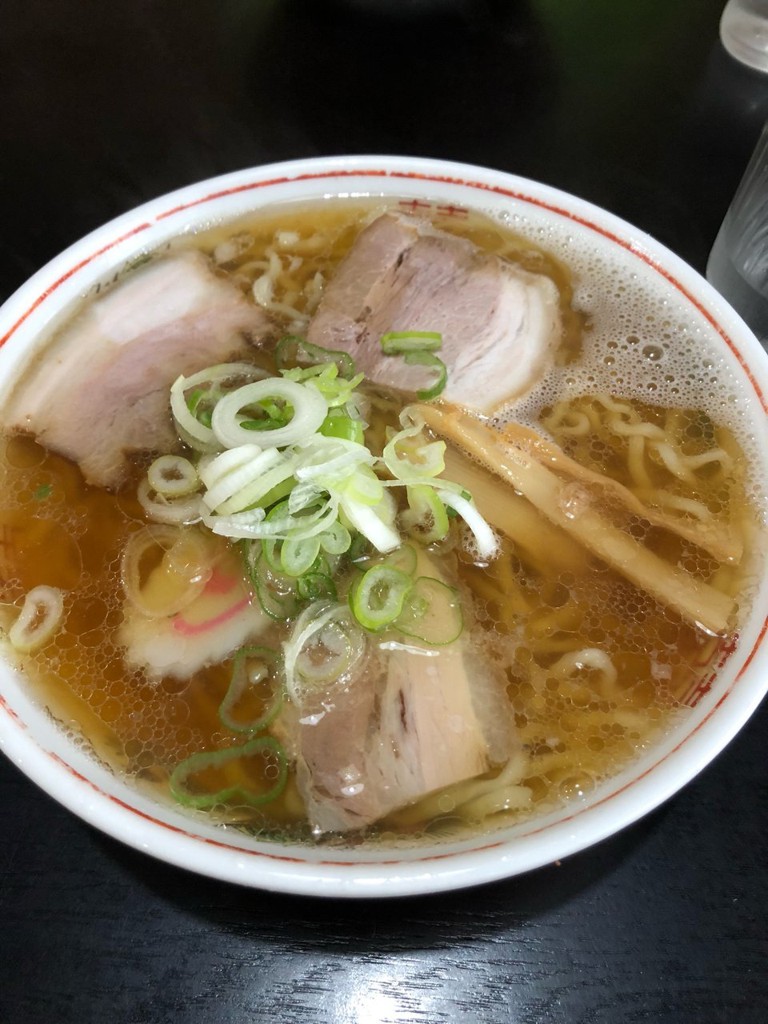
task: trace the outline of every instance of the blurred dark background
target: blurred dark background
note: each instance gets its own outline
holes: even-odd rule
[[[104,221],[149,198],[193,181],[259,163],[314,155],[385,152],[447,158],[489,165],[549,183],[606,207],[659,238],[700,270],[768,110],[768,79],[735,63],[717,41],[723,0],[120,0],[3,0],[0,10],[0,299],[61,249]],[[768,724],[764,707],[716,762],[666,806],[625,832],[561,864],[471,892],[374,904],[285,898],[195,878],[102,837],[40,792],[11,764],[0,757],[0,1024],[233,1024],[262,1020],[285,1024],[476,1024],[761,1024],[768,1019],[765,735]]]
[[[762,76],[738,65],[719,47],[716,29],[723,0],[634,0],[629,4],[606,0],[276,0],[33,0],[5,0],[0,18],[0,222],[3,226],[5,292],[81,233],[145,199],[198,179],[255,164],[311,155],[384,152],[441,157],[486,164],[556,185],[598,203],[654,232],[699,267],[768,109],[768,88]]]

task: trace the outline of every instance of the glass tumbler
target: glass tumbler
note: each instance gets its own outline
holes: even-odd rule
[[[720,25],[720,34],[723,45],[730,54],[741,62],[761,71],[768,71],[768,0],[728,0],[722,15]]]
[[[709,256],[706,274],[708,279],[747,322],[762,343],[768,346],[768,124],[766,124],[722,224]]]

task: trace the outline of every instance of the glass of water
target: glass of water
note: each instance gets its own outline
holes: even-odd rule
[[[731,55],[740,61],[760,71],[768,71],[768,0],[728,0],[721,17],[720,32],[722,43]]]
[[[768,124],[766,124],[720,229],[710,254],[707,269],[707,277],[750,326],[761,342],[768,345]]]

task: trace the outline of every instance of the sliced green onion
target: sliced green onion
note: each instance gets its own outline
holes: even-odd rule
[[[40,648],[53,636],[62,621],[64,608],[62,589],[45,585],[40,585],[31,589],[25,596],[21,611],[8,632],[9,640],[14,649],[22,653],[30,653]]]
[[[272,461],[272,467],[259,475],[216,509],[218,515],[226,515],[258,508],[267,509],[277,501],[290,494],[295,484],[294,469],[295,461],[283,452],[279,452],[280,459]]]
[[[277,621],[284,621],[295,616],[304,602],[297,588],[297,580],[271,568],[263,554],[259,544],[253,543],[246,548],[246,568],[262,608],[269,617]]]
[[[380,564],[369,569],[354,583],[349,596],[350,607],[356,619],[364,628],[376,632],[392,624],[401,614],[406,597],[413,584],[411,578],[405,573],[389,566]]]
[[[339,374],[336,364],[329,363],[322,366],[299,367],[280,370],[283,379],[311,386],[321,393],[330,408],[344,406],[348,403],[352,396],[354,391],[365,378],[362,373],[348,379]]]
[[[149,485],[156,494],[166,498],[177,498],[184,497],[194,492],[198,489],[200,482],[197,471],[192,463],[186,458],[176,455],[163,455],[153,461],[147,471],[147,478]]]
[[[428,442],[423,434],[423,424],[414,424],[393,434],[383,449],[382,458],[387,468],[395,479],[403,482],[416,484],[425,482],[425,478],[436,477],[445,470],[444,454],[446,449],[446,443],[442,440]]]
[[[315,694],[325,691],[329,683],[343,683],[365,653],[365,636],[355,623],[347,606],[319,601],[306,608],[297,619],[290,637],[283,645],[286,689],[292,700],[300,706]]]
[[[408,593],[401,613],[394,625],[397,630],[405,635],[419,639],[431,645],[442,646],[453,642],[460,636],[463,629],[463,616],[460,596],[458,590],[432,577],[419,577],[412,586]]]
[[[474,535],[482,558],[496,550],[495,536],[460,485],[443,479],[445,442],[429,439],[422,416],[406,408],[400,415],[401,430],[391,433],[380,458],[365,445],[366,398],[355,391],[362,378],[349,354],[320,348],[292,335],[281,341],[275,358],[283,376],[252,380],[239,364],[225,364],[175,382],[172,403],[181,408],[179,430],[194,435],[194,446],[205,453],[196,468],[204,487],[202,523],[218,535],[245,539],[247,569],[264,611],[277,620],[298,618],[303,625],[286,646],[293,659],[285,674],[302,690],[333,672],[344,674],[351,653],[359,657],[359,642],[344,637],[352,629],[380,630],[392,625],[428,642],[443,643],[445,639],[429,640],[437,631],[430,622],[430,599],[456,593],[438,580],[413,584],[418,562],[413,547],[401,545],[392,487],[406,486],[408,509],[401,516],[402,525],[426,544],[441,541],[448,533],[450,515],[461,515]],[[382,338],[382,349],[435,372],[434,384],[417,392],[421,401],[438,396],[445,386],[448,371],[433,353],[443,341],[438,332],[390,332]],[[338,559],[346,553],[362,572],[347,596],[352,609],[345,625],[340,612],[313,611],[318,623],[304,617],[303,606],[337,600],[333,574]],[[442,633],[457,632],[448,607]],[[371,546],[375,554],[361,559],[361,545]],[[170,479],[185,476],[169,464]]]
[[[257,381],[267,376],[266,371],[247,363],[225,363],[211,366],[188,377],[179,376],[170,389],[171,410],[182,438],[194,449],[203,452],[220,450],[221,446],[210,426],[211,409],[226,391],[228,382],[241,381]],[[187,393],[191,391],[195,397],[190,404]]]
[[[337,589],[331,576],[326,573],[311,571],[298,578],[297,583],[297,592],[302,599],[308,601],[330,600],[336,603],[337,599]]]
[[[321,487],[331,489],[336,481],[345,479],[359,467],[371,466],[375,461],[374,457],[366,446],[353,441],[317,435],[300,448],[297,457],[295,475],[298,481],[312,482]],[[366,477],[378,480],[372,472],[366,471]]]
[[[254,733],[266,728],[279,712],[282,701],[282,690],[276,678],[276,670],[279,664],[279,653],[270,647],[248,646],[240,649],[235,654],[229,687],[219,709],[219,717],[223,724],[233,732]],[[233,712],[244,696],[255,697],[265,708],[258,717],[249,721],[242,721],[235,718]]]
[[[403,355],[406,365],[421,365],[436,371],[435,381],[430,387],[416,391],[420,401],[428,401],[440,395],[444,389],[447,381],[447,369],[443,361],[432,353],[442,346],[442,335],[437,332],[403,331],[405,332],[389,332],[383,335],[380,342],[383,352],[388,355]]]
[[[295,481],[292,475],[273,485],[269,477],[269,489],[254,503],[265,509],[268,509],[285,499],[293,490]]]
[[[439,396],[445,388],[447,381],[447,369],[442,360],[427,351],[412,351],[403,356],[407,365],[422,365],[434,370],[437,378],[432,386],[417,391],[417,397],[422,401],[428,401]]]
[[[412,577],[416,570],[418,559],[417,551],[412,544],[402,544],[400,547],[384,556],[379,563],[388,567],[396,569]]]
[[[351,378],[355,373],[355,364],[353,358],[346,352],[326,348],[312,344],[297,336],[285,336],[276,347],[275,354],[276,364],[280,370],[296,366],[304,366],[308,364],[320,364],[331,363],[336,365],[340,374],[344,377]]]
[[[293,475],[293,461],[274,448],[263,450],[256,444],[245,444],[229,450],[216,457],[201,473],[207,489],[202,499],[210,510],[224,515],[242,510],[251,506],[270,489]]]
[[[159,618],[174,615],[188,606],[201,594],[212,574],[215,557],[210,538],[201,531],[177,528],[166,525],[146,526],[130,536],[124,548],[121,563],[121,578],[125,594],[130,603],[148,618]],[[157,563],[152,571],[146,572],[147,561]]]
[[[361,464],[356,467],[354,473],[349,474],[346,479],[338,483],[336,489],[341,498],[349,502],[369,506],[380,506],[382,502],[388,502],[389,498],[383,483],[371,466]],[[395,516],[387,516],[393,521]]]
[[[449,519],[445,505],[432,486],[423,485],[413,485],[406,488],[409,509],[401,514],[401,521],[408,532],[425,544],[441,541],[447,536],[449,528]]]
[[[242,427],[243,411],[250,406],[268,399],[276,399],[289,404],[293,409],[292,419],[287,425],[273,430],[260,432],[266,443],[274,447],[282,447],[306,440],[315,433],[327,415],[327,404],[319,392],[312,387],[280,378],[270,378],[245,385],[219,399],[214,408],[212,416],[212,430],[221,446],[233,448],[253,441],[253,433]]]
[[[180,498],[171,499],[158,494],[150,487],[149,481],[145,478],[140,483],[137,489],[137,498],[147,516],[153,521],[160,524],[181,526],[194,524],[200,520],[202,508],[200,495],[196,493]]]
[[[355,531],[352,535],[352,539],[348,553],[350,561],[354,564],[364,567],[368,560],[377,554],[374,550],[369,540],[361,533]]]
[[[289,495],[285,504],[288,516],[297,516],[317,508],[322,504],[324,499],[323,490],[311,481],[296,482]]]
[[[276,573],[301,578],[310,572],[330,572],[328,560],[321,552],[333,556],[339,555],[348,549],[351,538],[349,533],[343,525],[337,522],[331,526],[329,530],[301,540],[266,538],[262,540],[262,554],[271,570]],[[344,534],[347,538],[347,544],[344,548]]]
[[[189,393],[185,393],[184,397],[189,411],[199,423],[208,428],[210,427],[211,410],[217,396],[215,390],[212,388],[208,390],[201,388],[194,388]]]
[[[224,516],[202,516],[202,522],[216,534],[241,539],[262,539],[266,537],[272,537],[277,539],[309,537],[323,532],[338,518],[338,502],[328,499],[310,514],[293,516],[288,515],[276,521],[266,521],[265,511],[260,508],[247,509],[242,512]]]
[[[283,541],[270,537],[261,540],[262,556],[271,570],[276,573],[282,573],[281,552]]]
[[[251,806],[260,806],[276,799],[282,792],[286,784],[288,771],[287,760],[284,750],[277,740],[269,736],[254,738],[243,745],[220,750],[193,754],[175,767],[170,776],[170,787],[172,795],[183,806],[200,809],[208,809],[226,804],[241,803]],[[262,755],[265,762],[264,775],[268,781],[272,773],[276,779],[269,789],[259,792],[239,782],[224,787],[212,793],[191,791],[188,787],[190,777],[240,761],[253,758]]]
[[[436,493],[448,508],[452,508],[462,517],[472,533],[475,539],[480,557],[484,559],[489,559],[495,556],[498,550],[498,541],[492,529],[473,503],[461,495],[439,488]]]
[[[242,419],[239,424],[242,429],[255,432],[266,431],[272,432],[278,429],[284,428],[290,421],[292,417],[292,410],[285,408],[279,416],[271,416],[267,414],[259,418],[250,418]]]
[[[201,521],[206,526],[215,534],[236,539],[260,539],[265,535],[264,526],[265,510],[261,508],[250,508],[240,512],[225,516],[219,515],[203,515]]]
[[[442,336],[440,332],[418,331],[410,331],[396,332],[392,331],[385,334],[381,337],[380,342],[383,352],[388,355],[393,354],[401,354],[414,351],[433,351],[439,349],[442,344]]]
[[[320,434],[327,437],[344,439],[362,445],[364,441],[364,425],[362,421],[352,417],[336,408],[332,408],[319,428]]]
[[[280,556],[282,571],[293,577],[299,577],[305,574],[314,564],[317,559],[320,549],[320,535],[298,540],[287,539],[282,542]]]
[[[269,566],[274,572],[283,573],[283,568],[281,558],[282,539],[272,536],[263,538],[261,542],[262,553]],[[273,522],[284,519],[287,515],[289,510],[289,502],[285,500],[273,506],[267,514],[265,522]]]
[[[252,442],[223,451],[215,455],[210,455],[200,461],[198,468],[198,473],[205,487],[210,490],[218,485],[221,480],[245,466],[254,458],[263,452],[264,448]]]
[[[285,571],[281,553],[282,545],[289,542],[298,543],[307,540],[317,541],[318,549],[329,528],[333,529],[337,524],[334,518],[327,528],[303,530],[304,525],[316,522],[318,514],[323,514],[325,504],[314,490],[306,499],[300,503],[291,501],[299,488],[294,488],[288,499],[280,502],[272,507],[266,517],[265,522],[271,526],[276,524],[280,529],[279,534],[265,537],[262,542],[262,548],[271,566],[280,571]]]
[[[378,508],[373,508],[369,505],[355,500],[342,499],[341,506],[347,520],[353,528],[362,533],[371,544],[380,552],[385,553],[393,550],[400,545],[400,536],[391,524],[383,520]]]
[[[349,530],[338,521],[331,525],[328,529],[318,536],[322,549],[330,555],[340,555],[349,550],[352,539]]]

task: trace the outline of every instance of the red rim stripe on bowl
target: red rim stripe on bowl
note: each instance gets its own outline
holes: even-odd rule
[[[54,292],[66,281],[72,277],[81,269],[106,252],[128,239],[151,227],[151,223],[143,223],[99,249],[90,256],[83,259],[62,275],[39,296],[14,324],[5,335],[0,338],[0,347],[2,347],[6,342],[36,309]]]

